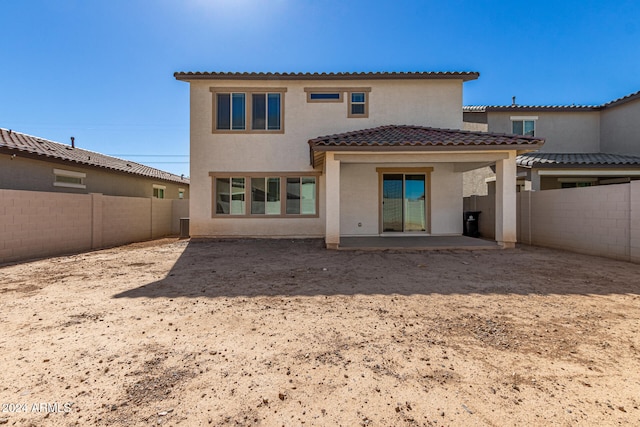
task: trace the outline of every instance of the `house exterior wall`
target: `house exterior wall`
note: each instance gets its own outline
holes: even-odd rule
[[[388,167],[389,163],[368,163],[364,164],[348,163],[343,163],[341,167],[340,222],[341,235],[346,236],[368,236],[380,234],[380,193],[378,167]],[[428,188],[427,221],[430,225],[430,234],[437,235],[462,234],[462,172],[454,172],[454,164],[446,163],[393,163],[394,168],[434,167],[430,175],[430,188]]]
[[[603,151],[600,146],[600,111],[582,111],[566,112],[562,111],[550,112],[529,112],[510,111],[506,112],[487,112],[488,131],[494,133],[512,133],[511,116],[537,116],[535,127],[535,135],[546,139],[545,143],[539,152],[560,153],[591,153]]]
[[[0,153],[0,188],[5,189],[67,193],[81,194],[100,193],[107,195],[135,197],[153,197],[153,184],[166,185],[165,198],[178,199],[178,188],[185,189],[185,198],[189,198],[189,183],[184,184],[147,178],[137,175],[123,173],[62,162],[32,159],[17,153],[16,157],[12,159],[10,155]],[[85,182],[86,188],[82,189],[54,186],[54,176],[53,169],[60,169],[68,171],[80,172],[86,174]]]
[[[456,129],[462,129],[462,80],[364,80],[354,79],[342,81],[312,80],[257,80],[194,80],[190,82],[191,140],[191,183],[190,228],[192,236],[242,235],[247,236],[322,236],[324,232],[324,176],[319,177],[319,218],[212,218],[212,181],[209,172],[312,172],[308,140],[319,136],[394,124],[417,125]],[[213,96],[210,90],[213,86],[228,88],[286,88],[284,95],[284,133],[263,134],[234,133],[213,133]],[[304,88],[370,87],[367,118],[347,118],[348,101],[339,102],[309,103]],[[377,186],[377,177],[371,185]]]
[[[601,120],[600,135],[602,151],[610,153],[634,155],[640,155],[640,134],[637,129],[640,116],[640,99],[636,99],[626,103],[606,108],[601,113]]]

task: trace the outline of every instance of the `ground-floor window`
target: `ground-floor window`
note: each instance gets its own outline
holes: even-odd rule
[[[235,173],[227,174],[211,173],[213,181],[213,199],[212,216],[272,217],[285,217],[318,216],[318,173],[253,173],[249,174]]]

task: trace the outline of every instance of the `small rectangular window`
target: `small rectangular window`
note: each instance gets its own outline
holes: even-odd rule
[[[57,187],[77,188],[82,189],[86,188],[85,181],[86,173],[58,169],[54,169],[54,180],[53,185]]]
[[[181,188],[179,188],[178,191],[178,198],[180,199],[184,199],[185,191],[185,189]]]
[[[364,118],[368,117],[368,111],[367,92],[349,92],[349,112],[348,117],[353,118]]]
[[[165,197],[166,186],[154,184],[153,187],[153,197],[156,198],[160,199],[164,199]]]
[[[310,93],[309,98],[313,101],[337,101],[341,100],[341,93]]]

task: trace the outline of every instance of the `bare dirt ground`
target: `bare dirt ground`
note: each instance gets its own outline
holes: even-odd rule
[[[23,426],[244,425],[284,426],[513,425],[640,425],[640,265],[526,246],[504,251],[364,252],[327,252],[317,240],[195,242],[164,240],[81,254],[0,267],[0,404],[0,424]]]

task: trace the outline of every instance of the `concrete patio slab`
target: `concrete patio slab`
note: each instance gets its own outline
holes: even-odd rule
[[[341,237],[339,250],[385,250],[389,249],[396,250],[442,250],[461,249],[465,250],[492,249],[498,249],[501,247],[494,241],[486,240],[464,236],[370,236],[366,237]]]

